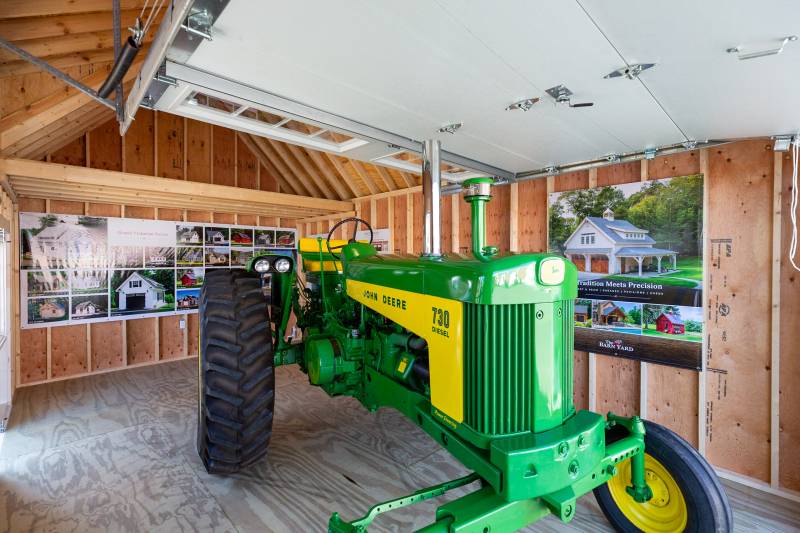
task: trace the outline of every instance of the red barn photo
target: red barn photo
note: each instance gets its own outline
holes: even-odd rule
[[[670,313],[661,313],[656,320],[657,330],[666,333],[679,335],[685,333],[685,327],[683,321],[678,317]]]

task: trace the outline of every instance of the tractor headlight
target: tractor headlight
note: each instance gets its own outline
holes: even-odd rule
[[[540,263],[539,274],[540,282],[545,285],[556,285],[561,283],[564,281],[566,268],[564,261],[558,258],[547,258]]]
[[[253,267],[256,272],[260,273],[264,273],[270,271],[270,263],[268,259],[264,258],[263,259],[259,259],[254,262]]]
[[[274,267],[277,272],[284,273],[289,271],[291,267],[291,261],[285,258],[281,258],[274,262]]]

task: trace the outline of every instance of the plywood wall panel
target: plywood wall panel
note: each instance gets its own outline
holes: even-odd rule
[[[142,206],[126,206],[125,211],[125,218],[151,219],[155,219],[155,208]]]
[[[186,176],[189,181],[211,183],[211,169],[212,165],[211,154],[211,145],[212,125],[191,119],[187,119],[186,124]]]
[[[181,221],[183,217],[183,210],[176,208],[158,208],[157,218],[160,220],[175,221]]]
[[[452,237],[451,233],[452,221],[452,210],[451,206],[453,201],[457,201],[459,200],[458,196],[449,195],[442,198],[441,211],[441,246],[443,253],[447,254],[451,252],[452,246]]]
[[[407,208],[407,195],[399,195],[394,198],[394,210],[395,216],[393,221],[394,251],[396,253],[401,254],[406,252],[407,232],[406,214]]]
[[[18,207],[19,211],[24,212],[37,212],[41,213],[46,212],[46,200],[42,199],[21,197],[19,198]]]
[[[461,254],[471,254],[471,237],[472,233],[471,226],[471,206],[463,199],[463,195],[459,195],[459,249]]]
[[[51,370],[53,378],[60,378],[84,373],[88,370],[87,349],[87,340],[86,325],[78,324],[51,328]]]
[[[544,252],[547,248],[547,185],[546,180],[538,179],[520,183],[518,190],[518,236],[519,250],[523,252]]]
[[[574,352],[574,367],[573,400],[577,410],[588,409],[589,405],[589,378],[588,353],[579,351]]]
[[[641,179],[641,163],[637,161],[627,163],[611,165],[603,167],[597,168],[597,180],[598,186],[603,186],[639,182]]]
[[[235,186],[235,172],[236,160],[235,151],[236,147],[235,132],[225,128],[213,126],[212,129],[212,135],[214,148],[213,153],[213,183],[222,185]]]
[[[141,108],[137,111],[135,119],[126,133],[124,145],[124,164],[126,172],[148,175],[153,175],[155,166],[154,135],[154,112]]]
[[[709,187],[710,205],[708,234],[711,240],[712,253],[709,269],[707,381],[707,403],[709,412],[706,438],[707,454],[714,465],[769,482],[770,454],[770,299],[772,183],[772,144],[762,141],[751,141],[709,149],[709,174],[706,178]]]
[[[122,321],[114,321],[112,322],[102,322],[91,324],[91,337],[92,371],[97,370],[104,370],[123,367],[125,363],[123,356],[122,333]]]
[[[698,373],[693,371],[652,364],[647,366],[648,376],[648,404],[647,409],[648,419],[665,426],[679,434],[694,446],[698,447]]]
[[[667,156],[657,157],[652,160],[648,161],[648,175],[649,179],[657,179],[695,174],[700,173],[699,150],[695,150]]]
[[[610,411],[620,415],[629,416],[639,413],[639,362],[625,359],[597,354],[596,379],[597,411],[603,413]]]
[[[89,133],[90,145],[88,167],[116,171],[122,171],[122,138],[119,133],[119,126],[115,119],[111,119],[100,126],[94,129]]]
[[[199,355],[199,318],[197,314],[186,315],[187,322],[186,325],[188,331],[187,334],[187,354],[190,356],[195,356]]]
[[[180,328],[180,323],[184,320],[187,315],[175,315],[173,316],[159,317],[159,325],[160,329],[159,336],[159,355],[161,360],[171,359],[175,359],[183,357],[183,329]]]
[[[156,117],[157,145],[157,176],[176,179],[184,179],[184,118],[166,113],[157,113]]]
[[[798,457],[797,447],[800,442],[800,368],[800,343],[798,339],[797,327],[800,322],[800,273],[793,268],[787,258],[785,253],[781,253],[780,338],[779,410],[780,414],[779,465],[780,474],[779,478],[780,486],[800,492],[800,461]],[[792,168],[791,157],[788,153],[783,156],[782,179],[782,251],[788,250],[791,237],[790,202]]]
[[[50,203],[49,212],[55,214],[74,214],[79,215],[84,214],[84,203],[80,202],[59,200],[51,200]]]
[[[226,224],[234,224],[236,220],[236,215],[229,213],[218,213],[214,212],[213,215],[213,220],[215,223]]]
[[[47,330],[44,328],[20,330],[20,359],[19,374],[21,383],[31,383],[47,379]]]
[[[58,150],[50,154],[50,162],[76,166],[86,166],[86,136],[81,136]]]
[[[261,165],[259,173],[259,189],[265,191],[278,192],[278,182],[276,177],[271,174],[265,166]],[[289,191],[279,191],[282,192],[291,192]]]
[[[86,213],[87,215],[103,217],[120,217],[122,206],[116,204],[94,203],[89,203]]]
[[[489,246],[496,246],[500,253],[507,253],[510,248],[510,228],[509,223],[510,201],[510,187],[506,186],[494,187],[492,191],[492,198],[488,203],[486,207],[486,244]]]
[[[384,229],[389,227],[388,214],[388,208],[389,198],[383,198],[376,200],[376,221],[371,222],[374,229]]]
[[[258,169],[259,163],[255,156],[244,143],[238,143],[237,154],[237,186],[241,188],[254,189],[258,189]]]
[[[413,226],[411,224],[413,239],[413,254],[418,256],[422,254],[423,246],[424,233],[423,217],[424,209],[422,192],[412,193],[413,211],[413,218],[412,222]]]
[[[278,225],[278,218],[271,216],[258,216],[259,222],[257,225],[271,227]],[[281,219],[281,226],[287,227],[283,219]]]
[[[204,211],[187,210],[186,216],[186,220],[190,222],[211,222],[212,215],[210,212]]]
[[[148,362],[156,361],[155,343],[155,333],[157,325],[157,318],[141,318],[126,321],[127,361],[128,365],[133,365]]]
[[[258,215],[242,214],[238,214],[238,223],[242,225],[249,226],[255,226],[259,225],[258,222]]]
[[[562,192],[572,190],[588,188],[589,182],[589,171],[578,171],[555,176],[554,179],[554,192]]]

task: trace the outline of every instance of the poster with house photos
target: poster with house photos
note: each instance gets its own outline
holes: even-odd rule
[[[197,312],[199,297],[207,269],[217,268],[244,268],[254,255],[266,253],[293,255],[296,244],[296,230],[289,228],[263,227],[49,214],[45,213],[20,213],[21,247],[20,266],[22,328],[29,328]]]
[[[562,255],[578,268],[578,297],[574,305],[575,349],[694,369],[701,368],[703,329],[702,289],[703,281],[703,175],[692,175],[664,179],[549,194],[548,250]]]

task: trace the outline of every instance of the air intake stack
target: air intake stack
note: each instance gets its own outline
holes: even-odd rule
[[[488,177],[467,179],[463,184],[465,191],[465,201],[471,205],[472,233],[472,251],[475,258],[482,261],[489,261],[491,257],[497,254],[497,248],[493,246],[486,246],[486,204],[491,200],[491,187],[494,179]]]
[[[441,185],[440,140],[427,140],[423,142],[422,159],[422,181],[424,218],[423,222],[424,228],[424,238],[423,257],[430,258],[438,258],[442,256],[441,249]]]

